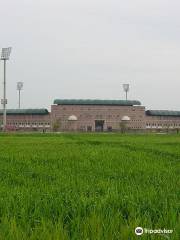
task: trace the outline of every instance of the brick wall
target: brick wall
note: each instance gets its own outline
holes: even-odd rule
[[[180,129],[180,117],[166,116],[146,116],[146,129],[155,129],[153,130],[158,129]]]
[[[6,124],[7,129],[12,130],[18,130],[35,131],[43,131],[44,128],[44,131],[50,130],[50,114],[46,114],[48,115],[7,115],[7,126]],[[3,115],[0,115],[1,129],[2,127],[3,119]]]
[[[91,128],[95,132],[95,121],[98,120],[104,121],[104,130],[112,128],[112,130],[120,130],[120,123],[123,116],[127,116],[130,117],[130,121],[128,123],[128,128],[135,129],[145,129],[145,108],[142,106],[114,106],[110,105],[106,106],[102,105],[51,105],[51,124],[53,125],[57,120],[60,124],[60,128],[62,131],[75,130],[79,130],[86,131]],[[76,116],[78,120],[76,121],[68,121],[69,116],[73,116],[72,115]]]

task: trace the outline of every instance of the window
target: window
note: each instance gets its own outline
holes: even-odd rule
[[[107,129],[108,131],[112,131],[112,126],[108,126]]]
[[[87,126],[87,131],[90,132],[92,131],[92,126]]]
[[[83,131],[87,130],[86,129],[86,127],[84,126],[80,126],[80,130]]]

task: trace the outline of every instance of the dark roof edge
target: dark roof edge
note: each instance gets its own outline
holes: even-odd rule
[[[166,110],[147,110],[146,113],[147,116],[169,116],[180,117],[180,111]]]
[[[47,109],[43,108],[39,109],[7,109],[6,111],[7,115],[48,115],[49,113],[49,111]],[[3,113],[3,111],[1,108],[0,110],[0,115],[4,114]]]
[[[54,102],[54,104],[61,105],[117,105],[126,106],[141,105],[141,102],[136,100],[110,100],[92,99],[55,99]]]

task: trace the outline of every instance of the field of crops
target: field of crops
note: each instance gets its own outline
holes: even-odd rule
[[[0,139],[0,240],[18,240],[25,239],[44,240],[55,239],[64,240],[68,239],[77,240],[114,240],[153,239],[166,239],[179,240],[180,228],[179,214],[180,174],[180,135],[131,135],[109,134],[21,134],[5,135],[1,134]],[[135,236],[134,229],[138,226],[150,229],[174,229],[173,234],[144,234],[140,236]]]

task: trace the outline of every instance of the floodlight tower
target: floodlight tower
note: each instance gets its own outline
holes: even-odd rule
[[[129,90],[129,84],[123,84],[123,88],[126,94],[126,102],[127,100],[127,94]]]
[[[20,101],[21,99],[21,94],[20,96],[21,92],[21,91],[23,88],[23,82],[17,82],[17,89],[19,93],[19,101],[18,106],[20,110],[21,105]]]
[[[9,60],[10,55],[11,51],[12,48],[10,47],[6,48],[2,48],[1,56],[1,60],[5,61],[4,62],[4,76],[3,87],[4,85],[3,94],[3,100],[2,98],[1,102],[3,106],[3,131],[7,130],[6,129],[6,106],[7,102],[6,95],[6,61]]]

